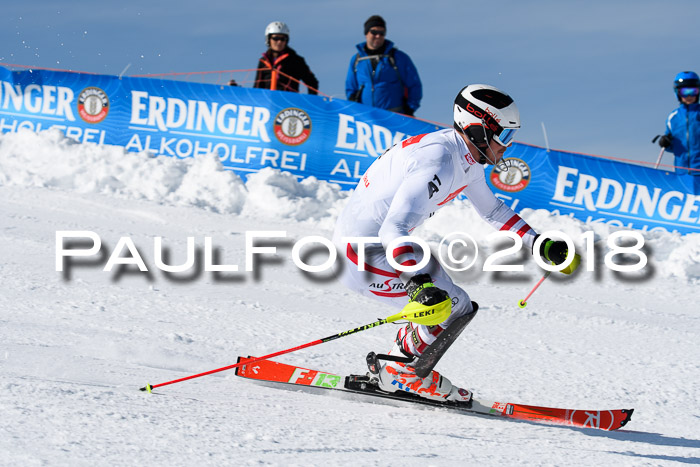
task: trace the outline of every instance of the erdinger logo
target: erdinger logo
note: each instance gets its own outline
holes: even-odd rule
[[[109,111],[110,104],[107,95],[102,89],[95,87],[89,87],[82,90],[79,95],[77,101],[78,112],[81,118],[87,123],[96,124],[102,122],[106,117]]]
[[[515,192],[520,191],[526,188],[530,181],[531,172],[529,167],[523,160],[516,158],[510,158],[503,160],[508,167],[508,171],[502,171],[498,164],[494,167],[490,175],[490,181],[495,187],[503,191],[510,192]]]
[[[303,110],[296,108],[287,108],[278,113],[274,120],[273,126],[275,135],[279,141],[287,145],[298,145],[304,143],[309,137],[311,130],[311,121],[309,115]]]

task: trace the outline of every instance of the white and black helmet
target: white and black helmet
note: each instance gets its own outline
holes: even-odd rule
[[[289,39],[289,29],[287,25],[283,22],[278,21],[274,21],[267,25],[265,29],[265,42],[268,47],[270,44],[269,36],[275,34],[286,35]]]
[[[510,145],[516,132],[521,126],[518,108],[511,97],[493,86],[478,84],[474,84],[464,87],[454,100],[454,128],[462,131],[474,145],[481,149],[488,145],[492,139],[506,147]]]

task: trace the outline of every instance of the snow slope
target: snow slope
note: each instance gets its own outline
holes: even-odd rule
[[[299,270],[291,260],[292,243],[310,234],[330,237],[333,221],[348,195],[329,184],[310,179],[300,183],[287,174],[268,169],[243,181],[222,168],[214,156],[182,160],[125,153],[121,148],[74,144],[57,132],[0,134],[0,227],[2,259],[0,265],[0,465],[251,465],[545,465],[679,465],[700,463],[700,416],[696,399],[700,389],[700,294],[700,235],[645,234],[649,265],[639,274],[615,274],[598,262],[595,272],[582,271],[571,278],[549,277],[522,310],[516,306],[542,275],[530,259],[522,273],[480,273],[478,268],[454,276],[481,306],[479,314],[437,368],[450,379],[484,397],[533,404],[587,409],[636,408],[627,429],[611,433],[531,424],[262,387],[225,372],[161,388],[151,395],[137,390],[147,383],[159,383],[234,363],[238,355],[260,355],[302,344],[388,316],[395,311],[346,291],[329,273],[310,275]],[[388,351],[397,327],[387,325],[278,358],[282,361],[338,373],[362,372],[367,351]],[[481,239],[492,231],[471,211],[468,202],[456,200],[417,232],[434,244],[457,225]],[[56,231],[93,231],[102,239],[101,257],[72,259],[63,272],[56,271]],[[594,230],[601,246],[612,231],[605,226],[589,226],[539,210],[521,213],[537,230],[562,230],[577,240],[584,231]],[[245,272],[245,231],[286,231],[286,238],[271,241],[279,250],[257,262],[255,272]],[[149,271],[141,272],[133,265],[102,271],[122,236],[131,238]],[[183,273],[165,273],[155,266],[154,237],[162,237],[167,264],[185,263],[188,237],[194,237],[198,262]],[[211,273],[203,269],[204,237],[213,239],[216,264],[239,265],[240,272]]]

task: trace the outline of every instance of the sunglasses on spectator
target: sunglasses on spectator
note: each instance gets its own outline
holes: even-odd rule
[[[374,29],[370,29],[369,32],[370,33],[373,35],[378,36],[384,36],[386,33],[386,31]]]
[[[681,97],[685,97],[698,96],[700,93],[700,88],[694,87],[685,87],[679,89],[679,93]]]
[[[270,40],[273,41],[287,41],[287,37],[285,36],[270,36]]]

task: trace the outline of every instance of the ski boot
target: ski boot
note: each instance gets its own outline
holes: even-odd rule
[[[367,361],[371,379],[376,382],[378,388],[385,392],[392,393],[399,391],[404,391],[427,399],[444,402],[449,401],[464,403],[470,403],[473,394],[467,390],[453,385],[449,380],[433,370],[424,378],[418,377],[412,364],[417,361],[417,357],[404,355],[396,343],[388,355],[376,355],[373,351],[368,354]]]

